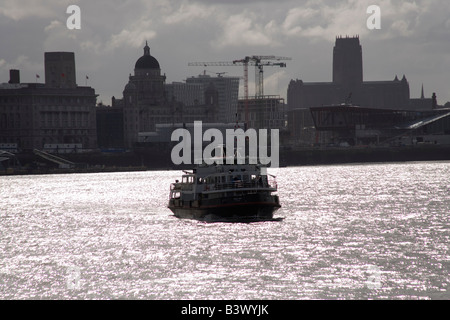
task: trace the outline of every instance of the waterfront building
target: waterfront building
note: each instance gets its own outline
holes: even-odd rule
[[[239,86],[239,77],[225,77],[219,74],[217,77],[212,77],[208,75],[203,74],[196,77],[190,77],[186,79],[186,84],[202,84],[206,88],[215,88],[218,92],[218,121],[225,123],[232,122],[236,121],[236,116],[238,104]]]
[[[95,104],[97,96],[93,88],[76,85],[75,58],[72,52],[46,52],[45,57],[45,83],[20,83],[20,70],[11,70],[9,83],[0,84],[0,143],[13,143],[17,145],[18,149],[24,151],[36,149],[43,149],[47,145],[74,145],[73,152],[80,152],[95,149],[97,145]]]
[[[123,115],[123,108],[119,107],[106,106],[102,105],[98,105],[96,108],[96,118],[97,134],[98,144],[99,148],[103,150],[107,149],[114,150],[112,149],[121,150],[124,148],[124,131],[123,124],[124,126]]]
[[[426,99],[422,95],[422,99],[410,99],[410,91],[409,84],[405,75],[402,76],[400,80],[396,74],[393,80],[379,81],[363,81],[363,75],[362,48],[360,42],[359,37],[337,37],[333,51],[333,57],[332,82],[307,82],[297,79],[290,81],[287,93],[287,97],[288,109],[319,107],[325,105],[337,105],[343,103],[351,103],[362,107],[397,110],[430,110],[437,106],[432,104],[432,99]]]
[[[140,133],[151,132],[155,132],[157,124],[162,124],[185,123],[192,122],[197,120],[207,122],[215,122],[218,109],[218,94],[216,89],[210,86],[202,87],[202,98],[199,90],[199,86],[190,85],[183,88],[184,91],[195,89],[193,93],[184,92],[184,96],[180,94],[180,86],[177,84],[168,87],[165,83],[166,78],[165,74],[162,74],[160,65],[157,59],[150,54],[150,48],[147,42],[144,48],[144,54],[135,62],[134,75],[130,74],[128,83],[125,86],[123,92],[123,98],[119,99],[113,98],[112,103],[112,107],[117,107],[123,109],[123,120],[124,146],[127,148],[133,148],[138,139]],[[183,97],[190,96],[193,101],[188,101]],[[177,101],[177,96],[181,101]],[[103,113],[108,111],[102,110]]]
[[[326,133],[322,130],[314,133],[315,128],[311,131],[311,124],[313,120],[306,110],[326,106],[326,110],[331,112],[331,108],[343,105],[355,105],[361,108],[368,108],[372,110],[392,110],[393,113],[403,111],[431,111],[439,108],[435,92],[431,98],[426,98],[422,87],[421,98],[411,100],[409,84],[404,74],[400,79],[396,74],[393,80],[379,81],[364,81],[362,51],[362,47],[358,36],[354,37],[337,37],[333,51],[332,82],[307,82],[297,79],[290,81],[287,92],[288,118],[288,129],[291,141],[307,145],[320,143],[320,140],[333,141],[331,131]],[[345,108],[338,112],[348,112],[352,115],[356,114],[353,110],[364,110]],[[335,112],[325,114],[335,116]],[[335,135],[341,138],[341,134]],[[309,137],[310,141],[305,140]]]
[[[302,147],[311,146],[315,143],[316,131],[312,117],[311,112],[309,108],[295,108],[287,111],[287,119],[288,127],[287,125],[288,136],[285,138],[284,145],[289,147],[302,146]]]
[[[205,103],[205,84],[201,83],[192,83],[178,82],[174,82],[170,84],[166,84],[166,89],[167,97],[171,100],[177,101],[183,103],[184,106],[192,106],[201,105]]]
[[[444,145],[450,145],[450,108],[437,108],[433,110],[414,111],[373,108],[365,108],[352,105],[335,105],[310,108],[315,127],[318,133],[317,142],[323,145],[334,146],[382,145],[387,146],[400,146],[421,144]]]
[[[248,121],[247,126],[248,128],[259,129],[285,129],[286,125],[286,119],[285,117],[286,113],[284,99],[279,96],[271,96],[269,95],[256,98],[251,98],[246,101],[245,99],[239,99],[238,116],[237,120],[240,121],[245,122],[246,116]]]

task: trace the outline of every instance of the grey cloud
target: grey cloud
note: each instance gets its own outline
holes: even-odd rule
[[[425,87],[437,92],[440,103],[450,100],[449,77],[442,66],[448,65],[450,58],[450,1],[403,1],[385,0],[379,1],[382,11],[382,30],[371,31],[366,28],[366,7],[372,2],[366,1],[263,1],[253,0],[245,1],[223,0],[169,1],[165,0],[143,1],[78,1],[81,11],[81,31],[69,31],[65,26],[67,17],[65,4],[55,0],[51,2],[37,1],[26,1],[24,11],[18,14],[19,2],[7,0],[0,7],[0,37],[2,41],[0,52],[0,82],[8,80],[8,68],[20,61],[21,80],[34,82],[36,70],[43,70],[43,58],[45,50],[75,51],[78,83],[83,85],[84,74],[89,73],[89,82],[97,91],[104,103],[109,103],[112,94],[119,98],[137,59],[141,55],[145,40],[149,41],[152,54],[159,60],[168,82],[179,81],[202,72],[203,68],[186,67],[189,61],[227,61],[254,54],[271,54],[293,57],[277,85],[271,75],[280,70],[267,70],[268,90],[272,94],[286,95],[288,79],[300,78],[306,81],[331,81],[331,61],[334,38],[338,35],[359,34],[362,42],[365,78],[380,80],[393,78],[396,73],[405,73],[410,83],[412,97],[419,95],[415,89],[425,82]],[[241,68],[210,68],[212,72],[221,71],[233,75],[242,76]],[[17,57],[22,55],[27,58],[19,61]]]

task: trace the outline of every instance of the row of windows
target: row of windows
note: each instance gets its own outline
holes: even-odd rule
[[[85,137],[73,137],[67,142],[72,144],[74,143],[79,144],[81,143],[84,146],[88,146],[89,144],[89,138]],[[42,139],[42,145],[49,144],[57,144],[61,143],[61,137],[47,137]]]
[[[20,114],[19,113],[11,114],[7,114],[4,113],[0,114],[0,129],[6,130],[7,129],[20,129],[24,123],[24,120],[26,120],[26,127],[30,127],[30,118],[28,117],[24,117]]]
[[[250,112],[248,114],[249,120],[257,120],[276,121],[280,121],[278,120],[284,121],[285,115],[284,113],[278,112],[267,114],[265,115],[260,113]],[[245,113],[239,113],[238,115],[238,119],[241,120],[245,119]]]
[[[55,137],[63,135],[80,136],[87,136],[88,134],[88,130],[82,129],[73,130],[71,129],[57,130],[59,129],[47,129],[43,130],[40,130],[40,135],[43,136],[53,136]]]
[[[86,113],[73,113],[69,115],[68,113],[64,113],[61,115],[57,113],[45,113],[41,114],[40,121],[40,127],[78,128],[86,128],[90,126],[91,122],[91,117]],[[31,121],[29,117],[22,117],[21,114],[0,114],[0,129],[6,130],[13,129],[23,129],[30,128]]]
[[[61,96],[42,96],[37,95],[33,96],[0,96],[0,104],[14,104],[16,103],[29,104],[33,103],[38,104],[78,104],[76,105],[83,104],[90,104],[95,105],[96,99],[92,97],[85,97],[65,96],[67,97]]]
[[[26,138],[10,137],[2,137],[2,142],[5,143],[13,143],[18,145],[19,147],[24,148],[30,148],[32,145],[30,138]]]
[[[250,119],[249,124],[249,126],[253,128],[257,127],[262,128],[282,128],[287,126],[287,124],[285,120],[276,120],[256,121],[251,121]]]
[[[78,112],[74,113],[62,112],[64,113],[49,112],[41,113],[41,127],[60,127],[64,128],[79,127],[88,127],[90,123],[90,117],[89,113],[84,113]]]
[[[87,112],[94,111],[93,107],[83,106],[76,107],[74,106],[59,106],[61,105],[53,106],[35,106],[32,110],[29,105],[11,105],[9,106],[0,106],[0,112],[18,113],[29,114],[31,110],[44,112]]]
[[[58,136],[48,137],[43,137],[41,141],[40,137],[33,142],[31,138],[3,138],[4,143],[12,143],[16,144],[21,148],[30,149],[28,148],[36,147],[40,148],[46,144],[61,144],[65,139],[65,143],[77,144],[81,144],[84,146],[89,146],[90,139],[84,135],[84,136],[79,135],[75,137],[62,137]],[[66,153],[72,151],[66,149]]]

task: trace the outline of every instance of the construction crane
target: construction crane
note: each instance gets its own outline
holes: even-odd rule
[[[216,74],[218,77],[222,77],[222,75],[229,73],[227,72],[216,72],[210,71],[205,69],[203,72],[203,75],[206,75],[207,72],[212,74]]]
[[[254,55],[252,56],[246,56],[245,58],[228,62],[192,62],[188,63],[188,66],[243,66],[244,70],[244,88],[245,110],[245,119],[246,125],[248,122],[248,104],[249,100],[248,87],[248,66],[255,66],[255,97],[260,98],[264,96],[264,83],[263,66],[273,66],[286,67],[286,63],[280,62],[270,62],[276,60],[277,61],[292,60],[288,57],[280,57],[271,55],[269,56],[260,56]]]

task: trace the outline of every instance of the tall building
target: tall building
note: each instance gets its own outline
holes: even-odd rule
[[[20,70],[15,69],[11,69],[10,72],[10,80],[7,82],[10,84],[19,84],[20,82]]]
[[[239,78],[237,77],[224,77],[222,76],[212,77],[208,75],[200,75],[196,77],[191,77],[186,80],[186,84],[203,84],[207,88],[212,86],[217,89],[218,93],[218,102],[219,106],[218,117],[219,122],[227,123],[236,121],[236,114],[238,110]]]
[[[150,49],[147,42],[144,48],[144,55],[139,58],[135,63],[134,74],[129,76],[129,80],[124,89],[123,94],[124,139],[126,147],[132,147],[138,138],[138,133],[142,131],[153,131],[155,124],[162,121],[166,121],[170,118],[172,111],[165,97],[164,85],[166,77],[161,74],[161,69],[158,60],[150,55]]]
[[[123,109],[119,107],[103,106],[96,106],[96,117],[97,133],[98,145],[100,149],[122,149],[124,146]]]
[[[54,88],[76,88],[76,77],[75,58],[73,52],[45,52],[45,72],[46,86]]]
[[[337,37],[333,51],[333,83],[341,85],[348,88],[352,88],[361,85],[363,81],[362,48],[359,42],[359,38],[347,38]]]
[[[190,83],[178,82],[174,82],[170,84],[166,84],[166,88],[167,96],[170,100],[174,100],[182,103],[186,106],[191,106],[200,105],[205,103],[205,85],[201,83]]]
[[[362,107],[366,107],[386,109],[413,109],[417,107],[410,100],[410,93],[409,84],[404,74],[400,81],[396,75],[393,80],[381,81],[363,81],[363,73],[362,48],[358,37],[337,37],[333,51],[333,69],[331,82],[307,82],[297,79],[290,82],[287,94],[288,109],[293,110],[299,108],[308,108],[334,104],[351,103]]]
[[[76,146],[76,152],[88,149],[93,149],[97,147],[96,122],[96,115],[95,108],[97,96],[93,88],[77,86],[75,80],[75,59],[73,53],[49,52],[45,54],[45,68],[46,72],[45,83],[20,83],[20,75],[18,70],[11,70],[9,83],[0,84],[0,143],[11,143],[16,145],[19,150],[47,149],[50,144],[57,147],[62,144]]]
[[[203,97],[198,97],[204,103],[193,104],[177,100],[175,92],[179,93],[177,85],[167,88],[165,82],[166,76],[161,73],[161,68],[157,59],[150,54],[150,48],[147,42],[144,48],[144,54],[135,62],[134,75],[130,74],[128,83],[124,87],[122,100],[113,98],[112,107],[122,108],[123,112],[123,139],[126,148],[132,148],[135,143],[139,141],[139,136],[147,132],[155,132],[157,124],[168,124],[192,122],[196,120],[200,120],[206,122],[216,122],[218,109],[218,101],[217,90],[208,86],[203,89]],[[102,110],[102,117],[108,117],[104,114],[108,110]],[[195,94],[198,94],[198,90],[197,85]],[[191,89],[196,86],[188,85]],[[116,109],[111,108],[111,112]]]

